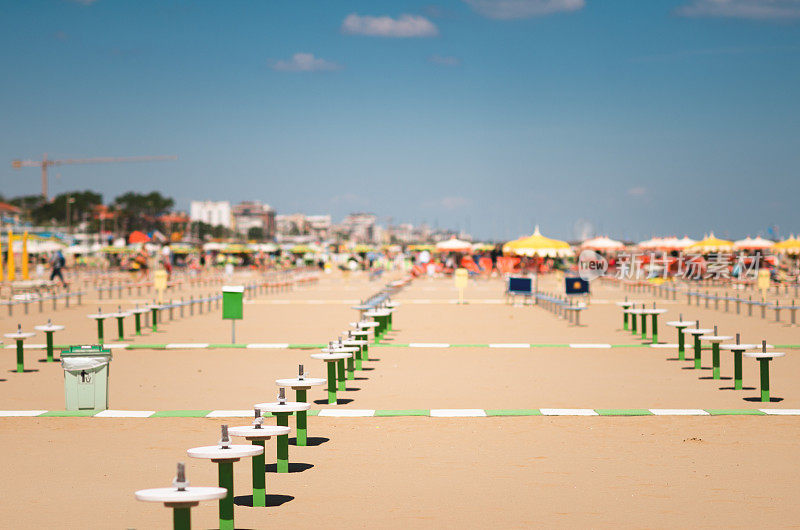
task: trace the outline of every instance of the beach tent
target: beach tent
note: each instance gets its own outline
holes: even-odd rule
[[[716,238],[713,233],[707,236],[702,240],[686,248],[685,250],[703,253],[710,253],[726,251],[730,251],[734,249],[733,242]]]
[[[675,250],[682,250],[695,244],[697,241],[692,239],[685,235],[683,238],[676,241]]]
[[[772,248],[773,251],[778,253],[795,254],[800,254],[800,239],[798,239],[793,235],[787,239],[783,241],[776,243]]]
[[[548,238],[541,234],[537,225],[534,232],[535,233],[530,236],[519,239],[506,243],[503,247],[503,253],[509,255],[532,257],[536,256],[541,257],[561,257],[575,255],[567,242]]]
[[[437,252],[455,252],[466,253],[472,251],[472,243],[458,239],[454,237],[451,239],[437,243],[435,247]]]
[[[734,248],[737,250],[764,250],[772,248],[775,244],[773,241],[767,240],[759,236],[755,238],[750,238],[749,236],[744,239],[734,242]]]
[[[626,247],[622,242],[611,239],[606,236],[602,236],[584,241],[580,246],[581,249],[586,249],[604,252],[613,251],[618,251],[622,250]]]

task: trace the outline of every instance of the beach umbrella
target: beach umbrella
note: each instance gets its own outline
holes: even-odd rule
[[[685,235],[682,239],[677,240],[675,250],[682,250],[695,244],[697,241],[692,239]]]
[[[602,236],[584,241],[580,246],[581,249],[586,249],[598,251],[617,251],[622,250],[626,247],[622,242],[611,239],[606,236]]]
[[[464,253],[472,251],[472,243],[458,239],[454,237],[451,239],[437,243],[435,247],[436,251],[441,252],[459,252]]]
[[[695,243],[687,248],[687,250],[703,253],[709,253],[734,250],[733,242],[716,238],[713,233],[713,232],[700,241]]]
[[[574,255],[568,243],[563,241],[548,238],[540,234],[538,224],[533,235],[509,242],[503,246],[503,254],[531,257],[562,257]]]
[[[665,243],[665,238],[656,237],[640,242],[637,246],[641,249],[648,249],[652,250],[664,248],[663,247]]]
[[[221,252],[227,254],[236,254],[253,253],[252,249],[248,248],[248,247],[242,244],[229,244],[222,249]]]
[[[128,237],[128,244],[138,244],[145,243],[150,241],[150,237],[144,233],[140,231],[133,231]]]
[[[226,245],[220,242],[208,242],[204,244],[203,245],[203,250],[206,251],[218,251],[222,250],[225,246]]]
[[[759,236],[755,238],[750,238],[749,236],[744,239],[734,242],[734,248],[738,250],[763,250],[772,248],[775,244],[773,241],[767,240]]]
[[[783,241],[777,243],[772,247],[773,251],[778,253],[795,254],[800,254],[800,239],[798,239],[793,235],[787,239]]]

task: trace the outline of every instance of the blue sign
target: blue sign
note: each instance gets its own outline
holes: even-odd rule
[[[518,277],[510,277],[508,285],[508,292],[511,294],[516,294],[531,295],[533,290],[532,282],[532,278]]]
[[[565,280],[565,285],[566,295],[589,294],[589,281],[583,279],[578,277],[566,277]]]

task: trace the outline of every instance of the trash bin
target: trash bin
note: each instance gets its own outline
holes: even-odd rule
[[[61,352],[61,362],[64,373],[66,410],[104,410],[108,408],[108,387],[109,365],[112,357],[111,351],[99,345],[85,345],[81,346],[72,346],[68,349]]]

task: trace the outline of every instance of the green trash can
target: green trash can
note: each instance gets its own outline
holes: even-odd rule
[[[109,365],[112,358],[111,351],[99,345],[85,345],[81,346],[72,346],[60,354],[64,374],[66,410],[104,410],[108,408],[108,387]]]

